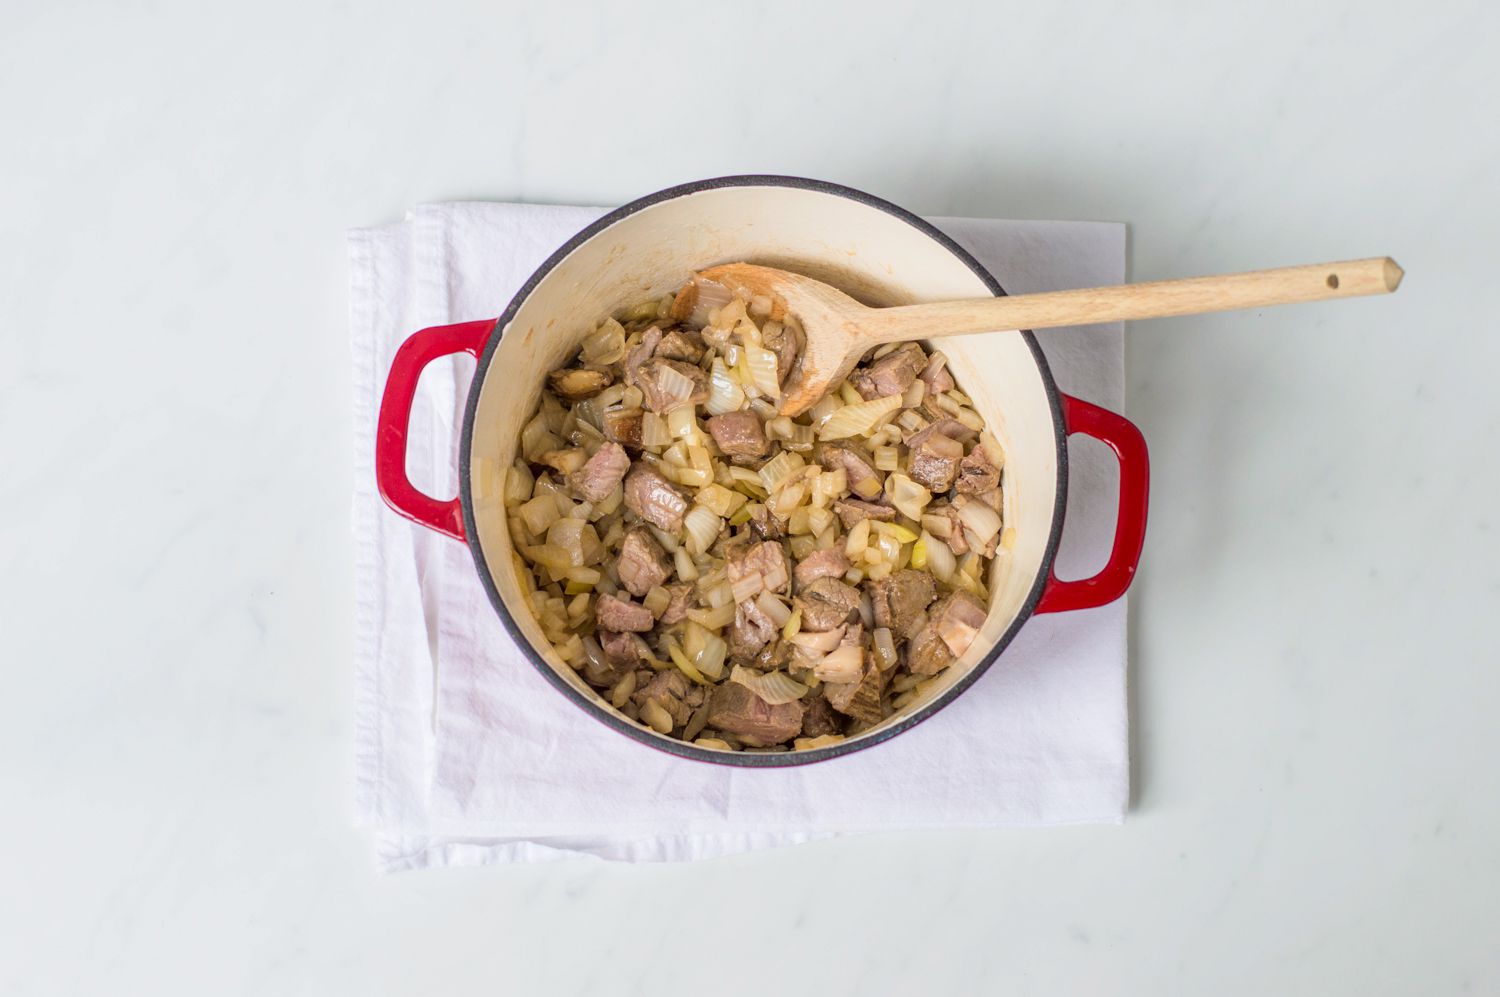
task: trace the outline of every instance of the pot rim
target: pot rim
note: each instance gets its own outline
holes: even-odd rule
[[[841,197],[882,211],[910,225],[948,250],[973,272],[996,297],[1007,294],[989,270],[950,237],[911,211],[868,193],[833,182],[787,175],[749,174],[716,177],[677,185],[651,193],[610,211],[576,233],[544,261],[510,300],[479,354],[466,401],[459,448],[459,496],[466,540],[485,591],[507,632],[546,681],[594,719],[648,747],[688,760],[747,768],[777,768],[811,764],[854,753],[888,741],[941,711],[987,672],[1034,613],[1048,581],[1061,538],[1069,479],[1067,436],[1061,396],[1041,348],[1031,330],[1019,330],[1039,370],[1052,415],[1057,464],[1057,483],[1051,529],[1033,584],[1020,610],[984,657],[946,691],[887,728],[855,740],[802,751],[768,752],[723,752],[664,737],[643,729],[614,711],[600,708],[556,673],[524,635],[499,592],[481,546],[471,491],[471,447],[480,391],[504,331],[533,290],[578,247],[621,220],[654,205],[686,195],[732,187],[778,187],[800,189]]]

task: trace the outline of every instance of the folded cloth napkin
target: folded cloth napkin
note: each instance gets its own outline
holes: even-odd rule
[[[937,716],[885,744],[822,764],[791,769],[747,770],[686,761],[655,751],[597,724],[543,681],[501,628],[464,545],[408,523],[384,507],[375,489],[372,448],[375,416],[392,354],[405,337],[421,327],[497,315],[524,280],[556,247],[606,209],[512,204],[458,203],[424,206],[398,224],[350,232],[355,438],[357,812],[375,834],[378,865],[387,871],[428,866],[537,861],[580,855],[627,861],[690,860],[856,832],[963,826],[1040,825],[1121,821],[1128,797],[1125,604],[1032,619],[990,672]],[[973,253],[1011,293],[1119,283],[1125,274],[1123,224],[935,219],[935,223]],[[412,418],[408,466],[413,482],[436,496],[455,494],[458,433],[472,362],[463,358],[436,364],[425,373]],[[1102,565],[1113,537],[1114,463],[1098,448],[1076,446],[1060,575],[1082,576]],[[1061,389],[1119,411],[1123,401],[1123,342],[1119,324],[1039,333]]]

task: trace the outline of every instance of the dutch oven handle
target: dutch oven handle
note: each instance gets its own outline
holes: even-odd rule
[[[417,523],[459,540],[466,539],[459,499],[439,500],[420,492],[409,480],[406,473],[407,438],[412,405],[421,372],[430,363],[438,358],[462,352],[477,357],[497,324],[495,318],[423,329],[409,337],[396,351],[382,398],[376,429],[375,458],[377,485],[384,500],[399,514]]]
[[[1149,457],[1144,437],[1136,426],[1120,415],[1074,397],[1062,395],[1064,422],[1067,434],[1083,433],[1105,443],[1114,451],[1120,466],[1119,506],[1113,549],[1104,568],[1092,577],[1069,581],[1060,580],[1050,567],[1048,581],[1035,613],[1047,613],[1092,608],[1108,604],[1123,595],[1130,585],[1138,565],[1144,541],[1149,491]]]

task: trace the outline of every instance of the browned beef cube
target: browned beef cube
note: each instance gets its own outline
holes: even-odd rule
[[[730,657],[738,662],[752,660],[775,636],[777,631],[774,624],[752,600],[737,605],[734,619],[730,626],[728,642]]]
[[[670,574],[670,563],[665,551],[646,527],[638,526],[628,531],[622,541],[616,564],[616,568],[621,584],[635,596],[645,596],[652,588],[664,583]]]
[[[628,509],[642,519],[670,533],[676,534],[682,529],[684,516],[688,508],[688,503],[666,479],[651,467],[643,463],[637,463],[624,480],[624,503]]]
[[[821,578],[813,582],[795,598],[794,603],[802,611],[800,629],[815,632],[825,632],[841,626],[858,607],[860,602],[860,594],[856,589],[835,578]]]
[[[931,575],[922,571],[905,569],[879,580],[869,582],[866,587],[870,593],[876,626],[889,628],[897,639],[910,638],[915,632],[915,626],[920,623],[923,612],[936,596],[935,584]]]
[[[705,350],[701,337],[698,333],[688,330],[674,329],[665,333],[655,351],[655,356],[670,359],[677,360],[696,365],[702,360]]]
[[[932,434],[910,451],[909,470],[911,478],[935,494],[946,492],[953,484],[964,456],[963,445],[956,440],[940,434]]]
[[[934,356],[918,376],[926,385],[926,394],[931,395],[939,394],[951,390],[955,387],[955,382],[941,358]]]
[[[709,698],[708,726],[732,734],[747,746],[766,747],[784,742],[800,734],[805,708],[800,701],[771,706],[749,689],[737,683],[727,681],[715,687]]]
[[[970,494],[979,494],[989,492],[999,487],[1001,478],[1001,470],[989,457],[982,444],[975,446],[960,464],[956,488],[959,493]]]
[[[641,342],[627,353],[624,364],[624,380],[627,385],[636,385],[639,374],[645,365],[653,356],[662,339],[662,332],[657,326],[652,326],[643,331]]]
[[[607,498],[621,481],[630,467],[630,458],[619,444],[606,441],[584,465],[569,478],[569,483],[575,492],[590,502],[597,503]]]
[[[801,736],[811,738],[838,733],[838,719],[826,697],[821,689],[806,695],[802,701],[806,708],[802,724]]]
[[[797,564],[794,570],[795,581],[799,592],[821,578],[841,578],[849,569],[849,564],[843,548],[835,547],[814,551]]]
[[[952,654],[957,657],[965,653],[973,643],[987,616],[987,609],[973,594],[959,589],[946,596],[931,608],[928,625],[944,643]]]
[[[894,351],[851,374],[848,380],[865,400],[903,394],[928,363],[926,354],[917,343],[906,343]]]
[[[834,510],[847,530],[851,529],[860,521],[866,519],[885,522],[894,521],[898,512],[892,507],[884,505],[852,499],[841,499],[834,502]]]
[[[772,514],[766,506],[757,503],[751,514],[751,518],[749,523],[752,533],[761,540],[780,540],[786,536],[786,521]]]
[[[655,624],[655,620],[650,611],[642,605],[610,595],[602,595],[597,599],[595,610],[598,629],[619,632],[646,632],[651,630]]]
[[[641,661],[641,647],[634,633],[600,630],[597,636],[606,659],[613,670],[615,679],[621,678]]]
[[[765,541],[747,546],[739,546],[727,551],[726,575],[732,584],[754,573],[760,574],[764,588],[769,591],[787,591],[790,579],[786,553],[782,545],[774,541]]]
[[[663,626],[669,626],[680,622],[687,618],[687,613],[693,606],[695,602],[695,585],[691,582],[680,582],[667,587],[670,597],[669,604],[663,612],[659,621]]]
[[[867,724],[877,724],[884,716],[882,697],[887,677],[873,662],[867,661],[859,681],[844,683],[825,683],[823,689],[830,705],[839,712],[857,721]]]
[[[933,627],[929,624],[913,637],[907,646],[906,663],[909,670],[916,675],[934,675],[946,668],[953,662],[954,656]]]
[[[760,419],[750,411],[736,411],[714,416],[707,420],[706,426],[720,450],[731,456],[763,456],[769,451],[769,443]]]
[[[847,486],[852,493],[863,499],[874,499],[881,493],[883,486],[882,479],[868,456],[853,445],[839,442],[828,442],[819,445],[815,454],[816,460],[826,470],[832,471],[841,467],[846,471]]]
[[[904,440],[907,446],[914,449],[931,435],[942,435],[966,443],[978,438],[978,433],[961,422],[944,414],[927,425],[907,435]]]
[[[656,673],[646,685],[634,693],[632,698],[639,707],[649,700],[654,701],[672,717],[674,727],[681,727],[686,724],[692,712],[693,704],[687,701],[692,685],[682,672],[675,669]]]

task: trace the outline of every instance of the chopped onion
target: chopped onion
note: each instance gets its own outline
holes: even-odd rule
[[[774,706],[794,702],[802,698],[808,691],[808,687],[794,680],[782,670],[762,674],[735,664],[728,679],[749,689],[769,705]]]
[[[744,363],[757,389],[764,395],[771,398],[778,398],[780,394],[780,386],[778,376],[778,359],[775,353],[762,347],[747,345],[744,349]]]
[[[754,598],[764,588],[764,579],[760,572],[752,571],[736,580],[732,583],[731,588],[734,603],[739,604]]]
[[[697,387],[691,378],[668,364],[662,364],[654,368],[655,386],[662,401],[661,412],[669,412],[687,404]]]
[[[892,473],[886,478],[885,489],[893,506],[904,515],[913,520],[921,520],[922,510],[931,500],[931,494],[926,488],[915,482],[903,473]]]
[[[784,451],[761,466],[758,472],[759,481],[768,493],[773,493],[786,482],[802,471],[806,465],[804,460],[794,453]]]
[[[733,491],[717,483],[713,483],[701,488],[697,494],[697,503],[709,509],[717,516],[726,517],[730,516],[748,501],[743,494]]]
[[[722,526],[722,520],[710,510],[701,505],[695,505],[686,515],[683,522],[686,547],[692,554],[704,554],[717,539]]]
[[[824,653],[831,651],[838,646],[844,635],[845,627],[839,626],[832,630],[822,632],[802,631],[788,638],[792,644],[811,652]]]
[[[660,415],[648,411],[642,414],[642,425],[641,446],[648,448],[665,447],[672,443],[673,439],[665,421]]]
[[[756,600],[756,604],[764,615],[768,618],[778,627],[784,626],[791,617],[791,610],[770,592],[762,590]]]
[[[582,346],[581,359],[587,364],[609,365],[624,359],[626,352],[624,328],[613,317],[604,321],[595,332],[586,337]]]
[[[653,616],[659,618],[670,604],[671,596],[667,589],[658,585],[649,590],[643,600],[643,605],[651,612]]]
[[[959,516],[968,530],[978,537],[981,546],[985,545],[1000,532],[1001,525],[1000,517],[996,511],[983,502],[972,499],[956,505]]]
[[[545,535],[547,531],[560,517],[556,503],[550,495],[542,495],[523,504],[517,510],[528,531],[538,537]]]
[[[900,465],[900,457],[898,448],[894,446],[877,446],[873,453],[875,467],[879,470],[888,472],[897,470]]]
[[[855,644],[839,646],[818,660],[813,665],[813,673],[820,681],[839,683],[858,681],[862,673],[864,656],[862,647]]]
[[[823,440],[839,439],[863,435],[869,432],[885,417],[900,408],[902,400],[900,394],[844,406],[836,412],[824,423],[819,431],[819,438]]]
[[[687,618],[713,631],[721,630],[732,622],[735,614],[735,604],[731,603],[707,609],[696,608],[688,610]]]
[[[573,558],[570,567],[596,563],[603,560],[604,550],[593,526],[586,521],[568,518],[556,520],[547,531],[547,546],[563,549]]]
[[[816,737],[808,738],[795,738],[793,742],[794,749],[800,751],[815,749],[843,742],[846,738],[841,734],[827,734]],[[701,745],[705,739],[700,739],[697,743]]]
[[[850,532],[847,538],[845,548],[846,557],[852,562],[858,559],[863,553],[867,545],[870,531],[870,519],[864,519],[857,522]]]
[[[733,377],[729,369],[721,359],[715,358],[713,362],[710,377],[710,394],[705,406],[708,412],[714,415],[719,415],[738,410],[745,404],[745,393],[739,384]]]
[[[666,419],[668,430],[674,438],[679,438],[690,444],[695,441],[698,434],[698,426],[693,408],[689,406],[683,406],[667,412]]]
[[[926,551],[926,569],[940,581],[949,582],[957,569],[957,560],[950,547],[943,541],[924,530],[921,541]]]
[[[875,629],[872,633],[873,650],[879,667],[883,670],[887,670],[896,664],[897,660],[896,650],[892,633],[890,629],[883,627]]]
[[[518,458],[507,472],[504,490],[504,498],[506,506],[511,506],[523,502],[531,495],[534,484],[534,477],[525,461]]]
[[[789,639],[800,632],[801,616],[801,607],[797,606],[792,612],[782,629],[782,638]]]
[[[722,678],[728,648],[726,642],[715,634],[708,634],[705,639],[703,649],[697,657],[696,664],[699,671],[709,678],[716,681]]]
[[[682,581],[695,581],[698,577],[699,573],[693,560],[685,548],[679,547],[674,554],[675,568],[678,578]]]

